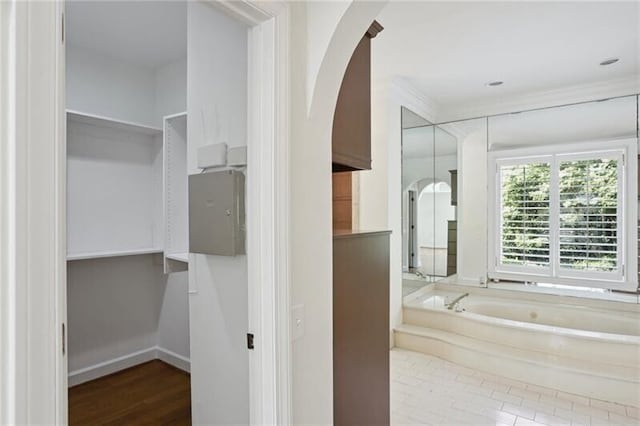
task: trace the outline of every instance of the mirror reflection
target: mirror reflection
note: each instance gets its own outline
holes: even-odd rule
[[[567,286],[612,289],[633,289],[637,288],[636,237],[637,214],[635,208],[628,208],[636,196],[628,176],[635,176],[635,166],[625,160],[626,156],[633,158],[637,149],[638,113],[638,96],[628,96],[597,101],[435,124],[430,123],[403,108],[402,149],[402,240],[403,297],[435,282],[499,288],[522,283],[538,286]]]
[[[455,275],[457,268],[457,224],[456,215],[458,203],[458,139],[448,128],[430,125],[411,111],[403,108],[402,151],[403,240],[403,269],[406,278],[402,294],[407,295],[423,286],[425,282],[433,282]]]

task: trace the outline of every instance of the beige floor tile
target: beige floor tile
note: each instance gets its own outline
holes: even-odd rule
[[[580,425],[600,426],[627,425],[640,426],[637,408],[599,402],[592,403],[588,398],[534,385],[519,382],[519,387],[507,379],[462,367],[438,358],[414,352],[395,349],[391,351],[391,394],[392,424],[448,426],[471,425],[547,426]]]

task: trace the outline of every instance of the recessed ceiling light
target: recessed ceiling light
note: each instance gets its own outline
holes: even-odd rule
[[[619,61],[619,58],[610,58],[612,59],[608,59],[601,62],[600,63],[601,66],[605,66],[613,64]]]
[[[501,81],[493,81],[486,83],[486,86],[493,87],[499,86],[503,84],[505,82]]]

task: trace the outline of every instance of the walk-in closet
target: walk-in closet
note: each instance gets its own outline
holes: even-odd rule
[[[142,418],[184,423],[212,417],[212,409],[224,414],[225,405],[241,423],[244,411],[248,420],[248,356],[246,352],[247,304],[246,255],[221,257],[189,254],[189,175],[211,171],[199,166],[198,148],[209,146],[234,152],[235,163],[227,168],[225,151],[214,169],[244,174],[246,169],[247,87],[247,27],[209,4],[197,2],[75,1],[66,4],[67,216],[67,293],[69,414],[72,425],[109,421],[134,422]],[[215,383],[228,372],[239,378],[239,384],[223,391]],[[145,417],[138,409],[146,404],[158,417]],[[233,313],[220,312],[223,304],[235,309]],[[190,272],[190,263],[201,269]]]

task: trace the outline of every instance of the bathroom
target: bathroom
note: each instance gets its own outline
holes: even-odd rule
[[[506,4],[462,6],[440,4],[390,5],[377,17],[386,30],[373,46],[372,65],[374,80],[373,111],[373,169],[358,176],[358,219],[361,228],[374,229],[387,223],[391,230],[391,423],[474,424],[637,424],[640,389],[640,295],[638,291],[638,97],[637,4],[593,4],[578,11],[569,4],[528,4],[527,14]],[[531,15],[549,23],[557,48],[540,49],[540,29],[531,28]],[[442,30],[453,39],[442,37],[425,54],[418,43]],[[574,13],[570,30],[552,27]],[[486,18],[497,31],[482,32],[481,17]],[[471,76],[450,70],[473,67],[478,71]],[[464,38],[447,29],[467,25]],[[594,28],[589,25],[599,14],[603,19]],[[562,35],[580,33],[581,41]],[[613,21],[619,25],[610,35]],[[562,61],[565,53],[573,62]]]

